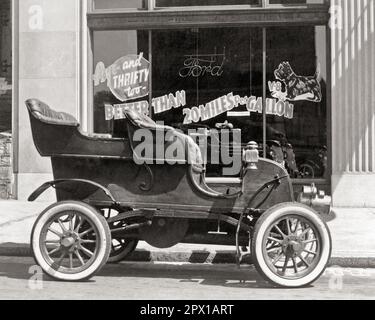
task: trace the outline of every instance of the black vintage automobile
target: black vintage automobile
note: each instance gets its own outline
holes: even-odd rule
[[[157,125],[154,121],[133,111],[125,111],[127,134],[122,138],[94,137],[83,134],[76,119],[68,114],[55,111],[37,99],[31,99],[25,102],[29,112],[33,137],[36,148],[42,156],[51,157],[54,181],[46,182],[28,198],[32,202],[50,187],[55,188],[58,202],[45,209],[38,218],[32,230],[31,246],[36,261],[48,275],[60,280],[75,281],[91,278],[108,261],[119,261],[134,250],[140,239],[155,247],[166,248],[181,242],[228,244],[236,246],[238,265],[246,254],[251,254],[253,263],[265,279],[278,286],[291,287],[305,286],[315,281],[324,271],[331,255],[331,239],[329,230],[319,213],[311,207],[315,207],[327,212],[329,199],[312,187],[306,187],[296,202],[289,175],[282,165],[267,159],[259,158],[255,143],[250,143],[244,154],[241,177],[237,179],[237,187],[229,189],[224,178],[214,190],[206,183],[204,166],[201,161],[200,150],[191,137],[178,132],[171,127]],[[134,137],[140,129],[146,129],[153,135],[161,131],[167,132],[174,137],[168,144],[177,143],[183,148],[185,154],[174,164],[168,164],[167,157],[160,159],[160,155],[136,153],[139,140]]]

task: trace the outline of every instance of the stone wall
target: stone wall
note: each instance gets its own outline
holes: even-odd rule
[[[41,158],[34,145],[32,138],[28,114],[24,102],[30,98],[37,98],[48,104],[54,109],[70,113],[77,117],[79,110],[77,102],[79,94],[78,85],[79,77],[77,63],[79,55],[77,51],[78,46],[77,42],[79,29],[79,9],[80,1],[74,0],[18,0],[15,16],[19,18],[16,22],[18,57],[18,100],[17,104],[18,110],[17,126],[18,134],[18,149],[17,172],[18,200],[26,199],[31,192],[41,184],[52,178],[51,171],[51,162],[49,158]]]

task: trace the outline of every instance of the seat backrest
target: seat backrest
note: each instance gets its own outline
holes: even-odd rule
[[[37,119],[43,122],[51,124],[65,125],[70,126],[78,126],[79,124],[75,117],[67,113],[63,112],[59,112],[51,109],[48,105],[37,99],[29,99],[26,101],[26,105],[31,115]]]

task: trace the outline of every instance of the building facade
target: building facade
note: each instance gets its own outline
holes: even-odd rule
[[[11,120],[1,131],[11,132],[13,173],[11,193],[18,199],[24,199],[42,183],[52,178],[50,160],[39,156],[33,144],[27,111],[23,101],[29,98],[38,98],[54,108],[74,115],[81,124],[81,130],[91,135],[108,135],[121,138],[123,128],[119,110],[125,107],[134,107],[148,114],[154,119],[182,129],[198,127],[212,128],[227,121],[240,131],[243,143],[255,139],[267,155],[276,158],[278,150],[283,149],[280,161],[287,166],[296,187],[313,182],[332,195],[334,206],[375,206],[375,120],[375,0],[206,0],[202,1],[192,0],[80,0],[11,0],[8,6],[1,6],[1,17],[10,16],[10,26],[2,22],[2,44],[1,49],[3,69],[0,78],[0,98],[9,97],[10,103],[2,103],[1,114],[11,114]],[[211,170],[212,177],[221,175],[221,168]],[[123,66],[123,72],[112,71]]]

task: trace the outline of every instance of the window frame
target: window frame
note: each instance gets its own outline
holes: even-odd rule
[[[289,5],[275,4],[269,4],[269,0],[261,0],[261,6],[250,6],[246,5],[214,7],[205,6],[199,7],[181,7],[155,8],[155,0],[147,0],[147,9],[110,9],[94,10],[93,0],[87,0],[86,23],[88,38],[86,49],[87,54],[86,69],[88,77],[86,81],[87,89],[86,106],[87,110],[83,113],[89,118],[87,122],[87,131],[93,134],[93,92],[91,79],[89,75],[93,74],[93,32],[100,30],[149,30],[149,61],[152,61],[152,29],[165,29],[219,27],[228,27],[255,26],[263,28],[263,72],[264,76],[263,97],[265,101],[267,91],[266,66],[267,53],[266,48],[266,28],[272,26],[304,26],[309,25],[326,27],[326,59],[328,67],[331,55],[331,38],[329,24],[330,17],[328,0],[324,0],[324,4],[293,4]],[[315,183],[330,192],[332,169],[331,116],[331,70],[327,67],[327,137],[328,159],[327,178],[317,179],[292,179],[295,185],[303,185]],[[266,138],[264,125],[264,146]],[[152,80],[149,88],[152,93]],[[264,117],[264,124],[266,123],[266,117]]]
[[[240,25],[253,26],[297,25],[299,24],[322,25],[327,24],[329,17],[329,6],[327,2],[323,4],[309,4],[289,5],[285,6],[267,4],[269,0],[263,0],[262,6],[250,7],[252,6],[233,6],[211,7],[207,6],[197,7],[185,7],[153,8],[150,4],[148,10],[120,9],[113,9],[97,10],[93,9],[93,0],[87,0],[89,3],[87,15],[87,26],[92,30],[135,29],[159,29],[199,27],[242,26]],[[155,0],[148,0],[149,3]]]
[[[197,10],[201,11],[202,9],[221,10],[252,9],[265,9],[274,8],[278,9],[291,8],[305,9],[310,8],[312,9],[330,5],[329,4],[329,0],[321,0],[324,2],[320,4],[309,3],[283,4],[269,4],[270,0],[258,0],[260,4],[254,5],[249,4],[229,5],[219,5],[213,6],[209,5],[195,6],[177,6],[160,7],[156,6],[156,0],[143,0],[145,4],[145,8],[123,8],[101,9],[95,9],[95,0],[88,0],[88,13],[103,12],[113,13],[116,12],[127,12],[132,13],[140,11],[178,11],[193,10]]]

